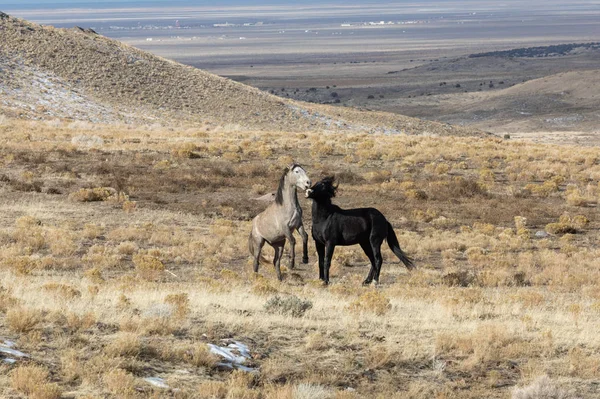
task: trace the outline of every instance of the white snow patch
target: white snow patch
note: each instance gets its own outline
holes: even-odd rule
[[[143,379],[143,380],[156,387],[161,388],[167,389],[170,388],[166,383],[164,379],[157,377],[147,377]]]
[[[234,341],[224,346],[220,346],[212,344],[207,344],[211,353],[221,357],[227,361],[225,362],[218,363],[219,366],[225,367],[233,369],[234,368],[247,372],[257,372],[257,369],[243,365],[251,356],[248,346],[238,341]]]

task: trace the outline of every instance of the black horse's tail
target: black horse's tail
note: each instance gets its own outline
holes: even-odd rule
[[[401,249],[396,235],[391,224],[387,221],[388,227],[387,241],[390,248],[394,253],[404,264],[409,271],[415,268],[412,259],[407,256]]]

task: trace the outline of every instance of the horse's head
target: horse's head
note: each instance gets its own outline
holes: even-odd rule
[[[334,197],[335,197],[337,188],[334,184],[335,178],[332,176],[327,177],[316,183],[310,189],[306,190],[305,197],[316,200],[322,200],[326,199],[329,200]]]
[[[292,164],[288,169],[289,170],[288,175],[289,180],[291,184],[295,185],[301,190],[305,190],[309,189],[311,185],[311,181],[306,172],[300,165],[296,164]]]

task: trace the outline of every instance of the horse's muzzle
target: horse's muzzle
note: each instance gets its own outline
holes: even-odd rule
[[[305,196],[306,198],[310,198],[311,193],[312,195],[313,190],[311,189],[307,189],[305,192]]]

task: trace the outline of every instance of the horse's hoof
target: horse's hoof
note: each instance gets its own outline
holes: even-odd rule
[[[304,264],[308,264],[309,260],[308,257],[303,257],[302,259],[302,263]]]
[[[323,280],[322,283],[323,286],[328,286],[329,285],[329,281],[327,281]]]
[[[371,284],[371,281],[369,280],[364,280],[362,284],[363,286],[367,286]]]

